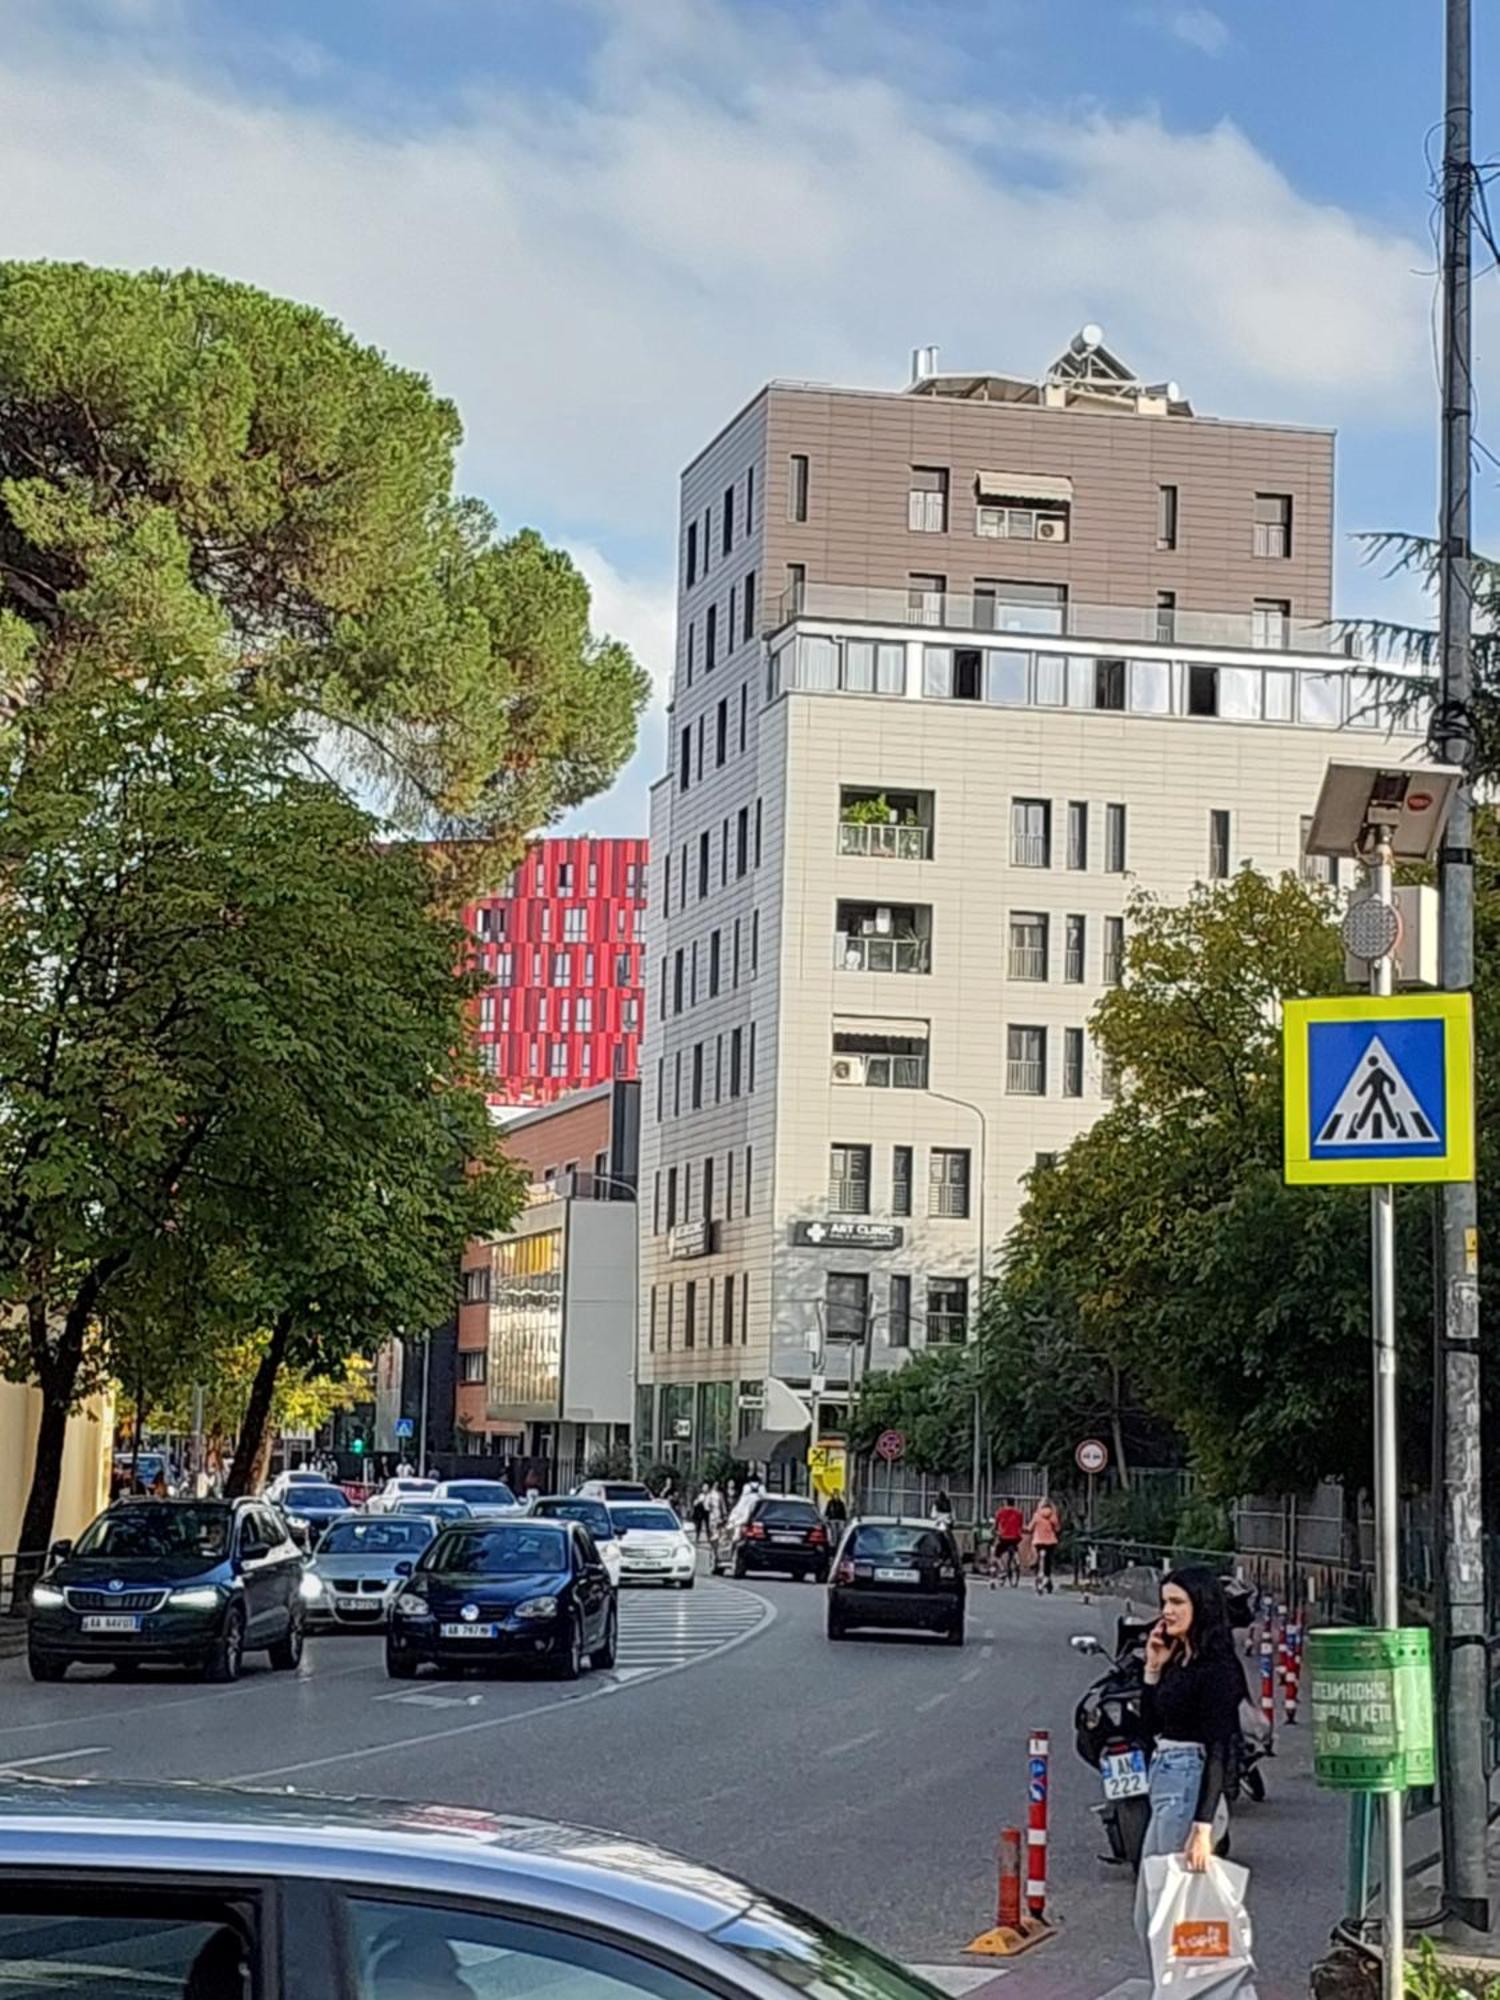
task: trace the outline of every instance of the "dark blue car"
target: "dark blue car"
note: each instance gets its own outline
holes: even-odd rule
[[[567,1679],[576,1679],[587,1661],[600,1670],[614,1666],[617,1640],[617,1599],[602,1559],[587,1529],[577,1522],[525,1519],[475,1522],[446,1528],[423,1555],[405,1589],[394,1599],[387,1633],[386,1668],[391,1678],[410,1679],[424,1663],[450,1669],[512,1661],[542,1666]]]

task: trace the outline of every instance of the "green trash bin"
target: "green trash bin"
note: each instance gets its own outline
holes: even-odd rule
[[[1433,1784],[1435,1777],[1435,1744],[1430,1641],[1428,1629],[1323,1628],[1309,1632],[1307,1646],[1309,1697],[1313,1724],[1315,1777],[1320,1785],[1336,1790],[1387,1793]]]

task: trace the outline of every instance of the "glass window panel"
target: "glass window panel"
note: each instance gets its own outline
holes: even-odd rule
[[[1288,672],[1269,671],[1264,675],[1264,716],[1267,721],[1289,721],[1293,719],[1294,705],[1294,676]]]
[[[843,685],[848,691],[873,692],[875,683],[875,642],[862,640],[848,640],[844,642]]]
[[[1304,724],[1338,725],[1342,718],[1341,700],[1342,690],[1342,676],[1331,673],[1305,673],[1300,674],[1300,719]]]
[[[985,653],[985,700],[1005,705],[1025,705],[1027,701],[1029,654],[996,650]]]
[[[802,689],[831,690],[837,687],[837,647],[832,639],[824,637],[804,636],[799,643],[799,659],[798,684]]]
[[[1063,656],[1042,653],[1035,656],[1035,700],[1038,705],[1061,706],[1065,700],[1066,674],[1067,662]]]
[[[1130,663],[1130,706],[1133,711],[1146,713],[1171,713],[1171,663],[1158,660],[1135,660]]]
[[[1096,661],[1089,656],[1069,656],[1067,663],[1067,706],[1092,709],[1095,705]]]
[[[1348,721],[1351,727],[1363,729],[1384,729],[1388,724],[1380,697],[1382,685],[1376,677],[1364,675],[1350,676]]]
[[[923,691],[926,696],[944,698],[952,695],[952,652],[949,648],[925,647],[923,654]]]
[[[1243,719],[1261,719],[1261,675],[1258,670],[1223,666],[1219,671],[1219,716]]]
[[[891,643],[881,643],[877,650],[877,691],[886,694],[905,694],[906,654],[904,645]]]

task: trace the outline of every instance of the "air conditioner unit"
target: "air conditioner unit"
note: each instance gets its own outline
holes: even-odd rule
[[[874,922],[875,931],[882,935],[888,935],[891,931],[893,922],[891,909],[887,907],[881,907],[876,910]]]
[[[864,1085],[866,1078],[866,1057],[858,1054],[841,1054],[833,1057],[831,1072],[832,1083],[842,1085]]]
[[[1067,521],[1062,517],[1040,517],[1036,524],[1036,539],[1040,541],[1062,542],[1067,540]]]

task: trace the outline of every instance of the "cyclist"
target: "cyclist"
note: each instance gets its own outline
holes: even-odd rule
[[[1035,1565],[1035,1584],[1038,1593],[1053,1591],[1053,1566],[1061,1534],[1061,1517],[1051,1498],[1044,1498],[1035,1508],[1029,1528]]]
[[[1018,1586],[1020,1575],[1019,1551],[1024,1531],[1024,1518],[1021,1510],[1012,1500],[1002,1501],[996,1510],[991,1565],[991,1588],[1000,1575],[1013,1587]]]

